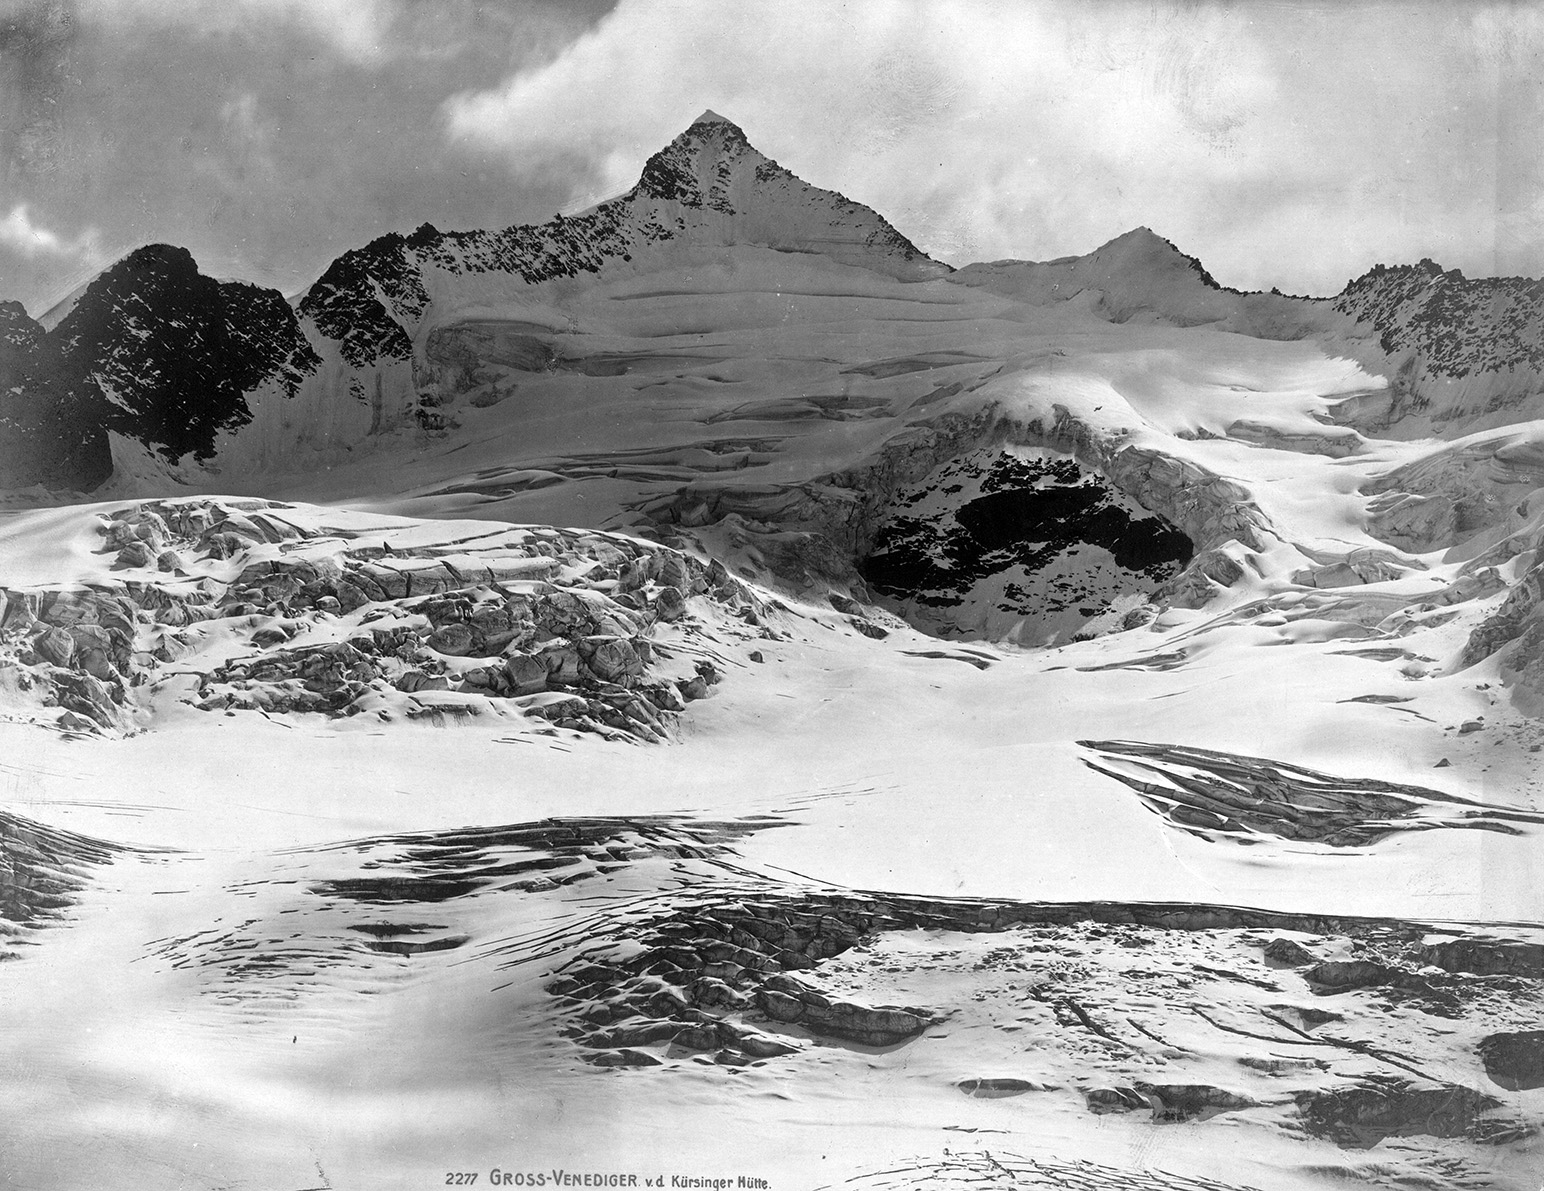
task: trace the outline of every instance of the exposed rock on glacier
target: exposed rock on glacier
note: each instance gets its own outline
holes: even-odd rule
[[[1268,835],[1341,847],[1363,846],[1400,831],[1464,827],[1519,835],[1521,825],[1544,825],[1544,816],[1485,805],[1434,790],[1363,778],[1345,778],[1280,762],[1192,747],[1125,741],[1079,741],[1099,759],[1084,761],[1092,768],[1136,790],[1150,808],[1184,830],[1209,838],[1232,838],[1248,844],[1252,835]]]
[[[1482,1040],[1479,1049],[1484,1062],[1487,1075],[1500,1086],[1513,1091],[1527,1090],[1544,1086],[1544,1030],[1493,1033]]]
[[[1014,634],[1028,644],[1070,639],[1121,594],[1158,588],[1188,562],[1194,547],[1185,535],[1116,492],[1070,457],[1031,451],[989,450],[946,462],[922,487],[897,494],[859,570],[867,583],[911,621],[947,633],[967,629],[996,638],[1006,635],[1000,624],[1017,620],[1022,627]],[[965,621],[954,619],[963,604]]]
[[[1389,1084],[1361,1086],[1302,1094],[1298,1102],[1306,1130],[1348,1147],[1372,1148],[1389,1137],[1429,1136],[1439,1138],[1468,1137],[1482,1142],[1514,1140],[1520,1127],[1508,1122],[1493,1122],[1484,1115],[1501,1105],[1498,1099],[1463,1086],[1433,1083],[1419,1084],[1402,1081]]]
[[[59,919],[76,900],[76,896],[88,882],[91,869],[107,864],[129,850],[115,844],[54,828],[8,812],[0,812],[0,961],[17,957],[5,944],[23,941],[25,931]]]

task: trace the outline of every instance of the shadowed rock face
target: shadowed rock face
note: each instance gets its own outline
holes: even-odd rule
[[[109,430],[156,449],[172,460],[188,453],[208,459],[220,432],[239,429],[252,419],[245,395],[266,384],[291,397],[319,362],[290,307],[278,291],[203,276],[187,249],[152,244],[134,251],[93,280],[63,320],[46,333],[12,302],[0,314],[0,484],[37,483],[88,490],[110,475]]]
[[[203,276],[187,249],[155,244],[135,251],[97,278],[47,339],[57,349],[61,373],[72,385],[93,385],[101,391],[103,425],[156,448],[173,459],[191,451],[200,460],[213,453],[215,434],[245,425],[252,417],[244,396],[270,378],[289,396],[319,362],[282,295],[275,290]]]
[[[1071,637],[1080,622],[1103,612],[1115,595],[1148,592],[1179,572],[1195,550],[1187,535],[1117,493],[1102,477],[1069,458],[1024,458],[1003,450],[987,460],[971,457],[944,466],[924,485],[896,501],[897,514],[881,526],[872,549],[859,570],[871,587],[926,622],[929,610],[951,609],[970,601],[990,601],[993,612],[1028,618],[1043,627],[1033,636]]]
[[[42,326],[28,317],[19,302],[0,302],[0,485],[20,487],[35,484],[86,489],[104,480],[111,470],[107,436],[101,422],[100,395],[93,389],[83,391],[66,383],[58,359]]]

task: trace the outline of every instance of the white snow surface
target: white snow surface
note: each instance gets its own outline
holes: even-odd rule
[[[1047,651],[942,644],[906,628],[872,641],[828,609],[793,603],[781,641],[720,639],[727,676],[711,700],[692,705],[676,743],[650,747],[534,733],[517,719],[438,728],[355,719],[206,713],[178,704],[170,682],[150,729],[126,739],[65,738],[27,722],[0,724],[6,810],[68,830],[169,852],[113,863],[27,958],[5,966],[9,1011],[0,1035],[5,1100],[27,1129],[3,1142],[4,1166],[28,1186],[87,1187],[108,1166],[141,1187],[274,1186],[417,1187],[458,1169],[556,1169],[768,1178],[773,1186],[824,1186],[865,1171],[999,1152],[1262,1188],[1317,1187],[1364,1162],[1324,1141],[1297,1141],[1240,1117],[1176,1127],[1090,1116],[1076,1091],[977,1103],[951,1085],[984,1076],[1097,1082],[1084,1061],[1043,1053],[1003,1015],[1012,986],[980,985],[987,947],[1019,936],[886,935],[873,962],[855,953],[831,974],[883,1001],[906,979],[917,999],[980,1006],[908,1046],[862,1056],[838,1048],[732,1078],[719,1068],[609,1073],[576,1065],[523,940],[551,936],[689,886],[639,865],[558,905],[516,892],[411,907],[407,917],[469,936],[448,964],[396,957],[328,967],[329,910],[308,891],[338,874],[341,841],[560,817],[679,815],[687,822],[769,819],[735,846],[742,871],[798,886],[1034,900],[1198,902],[1446,922],[1537,923],[1543,912],[1537,835],[1458,830],[1410,832],[1351,849],[1258,836],[1247,845],[1175,831],[1122,785],[1084,765],[1083,737],[1183,743],[1426,787],[1503,807],[1544,811],[1531,754],[1544,730],[1510,713],[1474,671],[1447,677],[1347,653],[1364,640],[1338,620],[1291,616],[1318,596],[1266,597],[1281,581],[1267,577],[1199,612],[1165,614],[1155,626]],[[12,584],[131,579],[90,549],[103,516],[122,504],[10,515],[0,539]],[[1264,481],[1287,494],[1273,514],[1313,528],[1316,542],[1358,540],[1344,511],[1313,522],[1306,491],[1338,463],[1215,443],[1194,445],[1214,462],[1260,460]],[[455,542],[495,527],[293,504],[276,512],[294,523],[376,535],[400,550]],[[318,948],[299,970],[235,979],[184,957],[249,931],[263,952]],[[1409,655],[1442,659],[1462,640],[1459,620],[1398,639]],[[1524,1187],[1528,1160],[1496,1152],[1489,1185]],[[1239,1088],[1237,1059],[1215,1051],[1213,1080]],[[1182,650],[1178,669],[1141,669],[1142,659]],[[1205,1052],[1219,1038],[1200,1024],[1185,1045]],[[1450,726],[1482,714],[1485,732],[1457,737]],[[1343,701],[1372,693],[1409,699],[1395,706]],[[387,905],[361,923],[404,916]]]

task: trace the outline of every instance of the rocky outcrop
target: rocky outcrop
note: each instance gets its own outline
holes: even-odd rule
[[[951,413],[910,425],[884,442],[866,464],[800,484],[754,486],[724,478],[704,478],[635,508],[667,533],[671,527],[730,524],[775,577],[800,587],[840,584],[861,593],[871,585],[890,607],[933,633],[940,630],[940,617],[929,605],[947,609],[963,590],[986,581],[1014,588],[994,598],[1009,623],[1040,623],[1043,612],[1072,609],[1077,621],[1105,613],[1117,591],[1160,604],[1199,607],[1245,575],[1241,557],[1265,547],[1275,534],[1245,487],[1191,463],[1095,430],[1061,405],[1048,418],[1019,422],[989,404],[971,414]],[[1058,595],[1041,589],[1023,567],[1038,570],[1089,544],[1107,551],[1123,577],[1114,584],[1068,573]],[[991,635],[999,629],[971,623],[966,635]]]
[[[1497,1085],[1512,1091],[1518,1091],[1544,1087],[1544,1030],[1492,1033],[1481,1041],[1479,1051],[1485,1066],[1486,1073]]]
[[[1180,571],[1192,554],[1192,542],[1174,527],[1123,498],[1103,477],[1068,457],[990,448],[951,460],[930,474],[924,486],[894,494],[888,516],[858,566],[868,586],[914,624],[948,635],[963,630],[1000,637],[997,625],[1019,617],[1024,625],[1017,631],[1035,641],[1075,639],[1092,619],[1126,593],[1149,594]]]
[[[1496,1098],[1464,1086],[1397,1081],[1386,1084],[1366,1085],[1307,1093],[1298,1098],[1298,1107],[1304,1127],[1314,1135],[1326,1137],[1347,1148],[1372,1148],[1388,1137],[1429,1136],[1439,1138],[1467,1137],[1475,1140],[1499,1142],[1518,1138],[1518,1125],[1499,1121],[1494,1129],[1484,1115],[1501,1104]]]
[[[1245,575],[1240,559],[1251,551],[1263,551],[1270,540],[1278,536],[1247,490],[1237,482],[1212,474],[1197,464],[1096,432],[1063,406],[1055,404],[1050,418],[1029,421],[1026,438],[1072,454],[1085,466],[1098,471],[1139,506],[1163,518],[1190,539],[1195,551],[1188,566],[1155,593],[1159,603],[1185,607],[1200,607]]]
[[[265,384],[290,397],[319,362],[287,302],[278,292],[239,282],[221,282],[201,274],[189,252],[162,244],[138,249],[96,278],[48,337],[59,346],[60,365],[72,382],[94,385],[105,399],[104,428],[132,437],[174,459],[189,452],[200,460],[213,454],[216,433],[238,429],[251,419],[245,396]]]
[[[1402,831],[1463,827],[1519,835],[1524,826],[1544,825],[1544,816],[1473,802],[1441,791],[1363,778],[1345,778],[1285,763],[1185,746],[1126,741],[1078,741],[1098,759],[1084,758],[1084,764],[1136,791],[1146,806],[1179,828],[1206,839],[1233,838],[1244,842],[1259,834],[1338,847],[1362,847]]]
[[[100,396],[95,390],[71,384],[43,327],[29,318],[18,302],[0,302],[0,485],[6,488],[45,487],[86,490],[105,480],[111,468]]]
[[[252,419],[246,396],[261,388],[289,398],[320,363],[289,305],[277,291],[203,276],[188,251],[163,244],[138,248],[94,279],[52,331],[27,328],[18,336],[15,310],[0,328],[11,344],[0,360],[0,452],[8,479],[87,488],[103,480],[111,469],[107,433],[118,433],[174,459],[189,453],[201,460],[213,454],[217,434],[237,430]]]
[[[1445,270],[1427,258],[1416,265],[1378,266],[1349,283],[1334,302],[1334,309],[1373,329],[1386,359],[1385,369],[1393,379],[1391,404],[1369,425],[1383,429],[1413,415],[1444,426],[1484,419],[1515,421],[1534,415],[1528,403],[1538,393],[1544,363],[1544,281],[1518,277],[1468,279],[1458,270]]]
[[[117,845],[54,828],[9,812],[0,812],[0,960],[16,957],[2,945],[18,936],[21,928],[35,927],[59,918],[76,901],[92,867],[108,864],[125,849]]]

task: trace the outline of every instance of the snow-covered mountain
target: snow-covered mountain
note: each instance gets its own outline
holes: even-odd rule
[[[929,259],[878,214],[831,191],[812,187],[751,147],[739,127],[707,110],[689,128],[646,163],[639,181],[631,190],[588,211],[539,226],[517,226],[497,232],[444,233],[426,224],[409,236],[385,236],[338,259],[306,293],[299,307],[323,336],[338,343],[344,362],[359,370],[384,361],[412,359],[422,325],[447,311],[434,309],[437,297],[453,310],[472,294],[502,291],[513,282],[529,285],[615,271],[626,264],[643,273],[672,249],[751,245],[789,252],[812,253],[909,281],[948,274],[949,268]]]
[[[1233,291],[1147,228],[1063,261],[940,265],[873,211],[793,177],[710,111],[649,161],[626,195],[536,227],[386,236],[341,257],[299,298],[203,276],[180,248],[141,248],[38,321],[0,303],[0,770],[1,1095],[19,1126],[0,1137],[0,1172],[27,1186],[323,1186],[431,1186],[457,1171],[502,1186],[598,1177],[764,1180],[772,1187],[1006,1186],[1229,1191],[1375,1186],[1537,1189],[1544,1100],[1544,866],[1544,446],[1539,283],[1380,266],[1331,299]]]
[[[326,462],[403,428],[443,428],[444,372],[468,387],[477,368],[523,365],[526,371],[574,364],[551,339],[575,326],[568,300],[599,284],[664,272],[705,253],[727,262],[761,249],[812,257],[890,278],[900,299],[914,283],[941,278],[1034,307],[1066,306],[1109,322],[1213,327],[1266,339],[1318,338],[1390,382],[1377,398],[1344,411],[1356,424],[1407,435],[1434,423],[1448,432],[1529,418],[1543,363],[1536,350],[1544,298],[1537,283],[1519,279],[1468,281],[1431,264],[1374,269],[1330,301],[1220,288],[1201,263],[1143,227],[1083,256],[1042,263],[1005,261],[953,270],[928,258],[877,212],[804,182],[754,149],[737,126],[709,110],[648,162],[633,189],[580,215],[495,231],[442,232],[426,224],[410,235],[388,234],[335,260],[290,313],[275,292],[200,277],[185,252],[152,245],[117,263],[49,317],[47,365],[24,390],[64,386],[96,413],[76,429],[72,468],[6,438],[17,481],[89,488],[112,466],[103,429],[163,456],[270,473],[276,460],[308,454]],[[506,323],[498,346],[465,338],[484,322]],[[228,312],[211,317],[216,288]]]
[[[1537,389],[1540,286],[1511,279],[1471,283],[1430,265],[1372,271],[1331,301],[1225,289],[1194,259],[1144,227],[1075,259],[947,267],[929,259],[876,212],[803,182],[755,150],[736,125],[708,111],[647,163],[631,191],[574,217],[498,231],[393,233],[339,258],[291,309],[275,292],[202,277],[185,251],[155,246],[133,253],[75,295],[45,332],[16,309],[5,424],[15,483],[72,481],[122,495],[224,492],[381,502],[392,508],[616,528],[717,551],[759,580],[877,597],[931,630],[1030,641],[1067,640],[1119,599],[1132,607],[1196,601],[1243,576],[1244,559],[1284,534],[1251,491],[1185,443],[1217,438],[1338,457],[1367,450],[1359,431],[1399,438],[1526,421]],[[1158,571],[1081,537],[1094,532],[1004,451],[1063,455],[1107,520],[1121,502],[1185,545]],[[1216,359],[1257,354],[1277,357],[1265,377],[1219,375]],[[967,495],[950,477],[960,468],[1022,478]],[[1450,495],[1411,485],[1381,526]],[[988,506],[1013,509],[1005,527],[972,534]],[[1377,476],[1366,487],[1387,508],[1395,479]],[[396,477],[391,494],[379,490],[383,466]],[[1288,396],[1300,384],[1314,388],[1309,403]],[[923,537],[908,528],[926,508]]]

